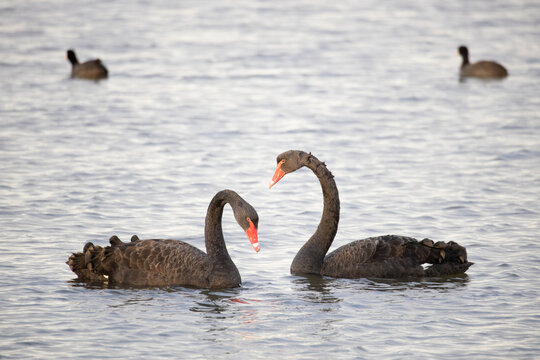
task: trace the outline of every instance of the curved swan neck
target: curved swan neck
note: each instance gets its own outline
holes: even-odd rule
[[[291,273],[312,273],[319,274],[326,254],[333,241],[338,229],[340,210],[340,204],[338,190],[332,174],[327,168],[324,162],[320,161],[312,155],[309,155],[302,160],[302,164],[312,170],[320,182],[323,194],[323,212],[320,222],[316,231],[300,250],[293,261],[291,268]]]
[[[462,61],[461,68],[463,68],[468,65],[470,64],[469,59],[469,58],[468,54],[462,54]]]
[[[228,253],[225,243],[222,230],[222,215],[224,206],[228,203],[232,204],[231,199],[232,195],[230,191],[225,190],[217,193],[209,204],[205,221],[205,244],[208,257],[212,262],[217,261],[226,262],[234,265]]]

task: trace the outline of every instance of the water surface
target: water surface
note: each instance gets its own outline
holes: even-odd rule
[[[539,242],[540,226],[540,73],[539,4],[533,1],[423,2],[235,1],[233,5],[216,1],[88,2],[5,0],[0,6],[0,329],[0,358],[111,358],[378,358],[499,359],[537,357],[540,350]],[[218,291],[174,287],[147,289],[90,285],[77,282],[64,261],[88,241],[104,245],[113,233],[125,241],[134,233],[143,238],[176,238],[204,249],[203,228],[207,204],[215,193],[224,188],[234,189],[258,210],[261,253],[255,254],[227,207],[223,219],[228,249],[243,278],[242,288]],[[307,168],[287,176],[270,191],[266,188],[275,168],[275,156],[289,148],[310,151],[330,167],[340,191],[342,212],[338,234],[331,249],[360,238],[391,233],[461,243],[475,264],[465,276],[404,281],[372,279],[355,280],[291,276],[288,269],[296,251],[317,227],[322,207],[322,193],[314,175]],[[472,60],[495,59],[508,67],[511,76],[503,81],[458,81],[457,45],[468,44]],[[81,61],[99,56],[110,69],[110,79],[98,83],[69,79],[66,49],[75,48]]]

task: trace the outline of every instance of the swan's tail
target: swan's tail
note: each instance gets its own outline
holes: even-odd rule
[[[470,266],[475,263],[469,262],[462,263],[448,262],[438,264],[434,264],[425,269],[424,272],[425,276],[430,277],[434,277],[454,275],[462,274],[466,272]]]
[[[105,281],[106,279],[105,275],[96,271],[96,266],[95,261],[99,256],[97,255],[105,250],[101,246],[95,246],[93,243],[89,242],[85,244],[82,252],[74,253],[70,256],[67,262],[66,262],[72,271],[77,275],[80,280],[89,281]]]
[[[436,243],[429,239],[425,239],[418,243],[429,250],[428,255],[424,262],[433,264],[424,270],[425,276],[433,277],[440,276],[461,274],[466,272],[473,263],[468,261],[466,248],[453,241],[446,243],[441,241]]]
[[[106,281],[110,272],[109,266],[107,266],[106,261],[113,247],[120,246],[124,244],[117,236],[112,236],[109,240],[111,245],[104,248],[100,246],[97,246],[90,242],[86,243],[82,252],[74,253],[69,257],[67,263],[71,270],[77,275],[80,280],[89,281]],[[139,241],[135,234],[131,241]]]

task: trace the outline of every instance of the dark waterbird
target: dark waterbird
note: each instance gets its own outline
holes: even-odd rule
[[[204,288],[231,288],[241,285],[241,278],[238,270],[229,255],[224,241],[221,222],[224,206],[230,204],[237,222],[246,233],[255,251],[259,251],[257,230],[258,226],[258,214],[252,206],[232,190],[224,190],[217,193],[209,204],[205,222],[205,237],[206,253],[187,243],[177,240],[167,240],[156,239],[140,240],[135,234],[129,243],[124,243],[116,236],[110,237],[110,246],[102,247],[87,242],[82,252],[72,254],[66,262],[82,281],[108,281],[112,283],[141,286],[156,286],[183,285]]]
[[[496,62],[483,60],[475,63],[470,63],[469,58],[469,54],[467,46],[459,46],[458,51],[462,58],[462,63],[460,69],[460,77],[464,78],[467,77],[474,77],[479,78],[490,79],[504,78],[508,76],[508,72],[505,67]]]
[[[322,217],[316,231],[297,253],[291,265],[291,273],[296,275],[311,274],[317,274],[334,277],[351,278],[371,277],[384,278],[400,278],[412,276],[440,276],[464,273],[473,263],[467,261],[467,253],[465,248],[454,242],[434,242],[428,238],[420,241],[410,237],[394,235],[377,236],[355,241],[345,245],[326,255],[335,237],[338,227],[340,212],[340,204],[338,190],[332,174],[327,168],[325,164],[312,155],[301,151],[291,150],[280,154],[277,158],[277,167],[271,182],[270,187],[279,181],[285,174],[293,172],[305,166],[313,171],[318,178],[322,188],[324,205]],[[426,263],[433,264],[425,269],[421,265]]]
[[[83,63],[79,63],[78,59],[73,49],[67,50],[67,58],[70,62],[72,66],[71,77],[73,78],[77,78],[95,80],[103,79],[108,77],[108,72],[107,68],[103,65],[100,59],[90,60]]]

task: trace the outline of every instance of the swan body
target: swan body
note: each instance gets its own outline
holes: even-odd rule
[[[221,221],[224,206],[229,203],[233,210],[237,222],[245,230],[254,249],[259,252],[257,232],[258,216],[253,207],[232,190],[224,190],[217,193],[209,204],[205,226],[205,237],[206,253],[187,243],[178,240],[164,239],[156,239],[140,240],[135,234],[129,243],[124,243],[116,236],[110,237],[110,246],[100,247],[88,242],[81,253],[75,253],[70,256],[67,263],[80,279],[86,281],[107,281],[119,284],[142,286],[158,286],[181,285],[203,288],[227,288],[236,287],[241,284],[241,278],[238,270],[229,255],[223,237]]]
[[[77,78],[95,80],[103,79],[108,77],[108,72],[107,68],[103,65],[100,59],[90,60],[83,63],[79,63],[78,59],[73,49],[67,50],[67,57],[70,62],[72,66],[71,77],[73,78]]]
[[[469,266],[466,261],[466,250],[455,242],[446,243],[442,242],[435,244],[430,238],[419,241],[410,237],[394,235],[385,235],[358,240],[345,245],[332,252],[325,257],[320,273],[325,276],[355,278],[370,277],[391,278],[433,276],[456,274],[465,272]],[[434,264],[425,270],[421,265],[425,263]]]
[[[493,61],[488,61],[484,60],[474,63],[470,63],[469,58],[468,48],[464,46],[459,46],[458,51],[462,58],[462,63],[460,69],[460,77],[472,77],[488,79],[491,78],[504,78],[508,76],[508,72],[506,68],[498,63]]]
[[[314,156],[301,151],[291,150],[280,154],[277,158],[278,165],[274,174],[270,188],[286,174],[305,166],[311,169],[319,179],[323,193],[323,213],[317,229],[310,239],[304,244],[295,257],[291,265],[291,273],[296,275],[309,274],[316,274],[335,277],[352,278],[368,277],[391,278],[398,278],[412,276],[439,276],[463,273],[473,264],[467,261],[466,249],[455,242],[434,242],[428,238],[420,241],[410,237],[394,235],[378,236],[352,242],[341,247],[327,254],[337,232],[340,210],[339,195],[333,176],[324,163],[320,161]],[[422,265],[427,263],[432,265],[425,270]]]

